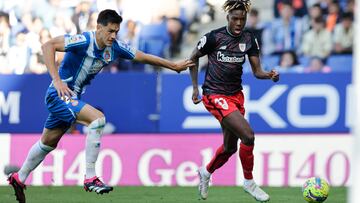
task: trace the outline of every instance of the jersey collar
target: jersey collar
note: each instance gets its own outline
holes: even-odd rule
[[[226,30],[229,35],[236,38],[241,36],[242,32],[241,31],[240,35],[236,36],[231,33],[228,27],[229,26],[226,26]]]

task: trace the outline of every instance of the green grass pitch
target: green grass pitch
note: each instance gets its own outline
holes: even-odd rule
[[[111,193],[102,195],[98,195],[93,192],[89,193],[84,191],[82,187],[75,187],[77,186],[67,187],[50,186],[48,187],[30,186],[26,191],[27,203],[93,203],[105,202],[134,203],[219,203],[255,203],[256,201],[243,191],[241,187],[210,187],[208,200],[199,200],[196,187],[115,187]],[[306,203],[302,197],[301,188],[291,187],[286,188],[282,187],[264,187],[264,190],[268,192],[271,197],[270,203]],[[347,189],[346,187],[332,187],[328,198],[324,203],[346,203]],[[2,186],[0,189],[0,203],[7,203],[16,202],[13,190],[10,186]]]

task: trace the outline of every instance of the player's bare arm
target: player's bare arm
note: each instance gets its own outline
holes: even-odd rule
[[[184,60],[176,62],[173,62],[157,56],[149,54],[147,54],[141,51],[137,50],[134,60],[135,61],[152,65],[164,67],[174,71],[179,72],[186,70],[187,68],[195,65],[192,61],[188,60]]]
[[[279,73],[275,70],[274,69],[269,72],[263,70],[261,66],[259,57],[257,56],[250,56],[249,59],[251,65],[252,71],[255,77],[259,79],[270,79],[276,82],[279,80]]]
[[[198,72],[199,62],[199,58],[203,56],[203,54],[196,48],[195,48],[190,57],[190,59],[195,65],[191,67],[190,68],[190,73],[192,81],[193,89],[192,100],[194,104],[197,104],[201,102],[201,98],[199,97],[198,82]]]
[[[74,94],[72,90],[67,86],[67,84],[62,81],[59,75],[58,70],[55,64],[56,64],[55,55],[57,51],[62,52],[66,51],[65,50],[64,44],[64,36],[59,36],[50,40],[44,44],[43,43],[42,48],[45,64],[52,79],[54,87],[55,87],[60,98],[65,96],[70,97]]]

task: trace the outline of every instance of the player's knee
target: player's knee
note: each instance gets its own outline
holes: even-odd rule
[[[106,123],[106,120],[104,116],[102,117],[100,117],[91,122],[88,127],[90,131],[91,130],[102,130],[104,127]]]
[[[227,148],[225,146],[224,150],[224,153],[231,155],[237,152],[237,148]]]
[[[252,137],[246,137],[244,141],[243,142],[244,144],[250,146],[250,145],[254,145],[254,144],[255,139],[254,136],[250,136]]]
[[[55,149],[57,147],[58,141],[59,140],[53,139],[43,139],[43,137],[40,141],[41,145],[46,146],[45,148],[49,148],[50,150],[50,148]]]
[[[105,116],[103,112],[99,111],[98,114],[99,119],[100,118],[104,117],[105,120]]]
[[[253,133],[252,129],[250,132],[246,134],[247,135],[243,137],[242,142],[243,143],[246,145],[253,145],[255,141],[254,131]]]
[[[43,143],[40,139],[39,142],[38,141],[40,149],[48,153],[55,149],[57,147],[57,143],[53,146],[52,146],[48,143]]]
[[[41,143],[47,146],[54,148],[56,148],[58,143],[63,135],[64,133],[64,129],[44,129],[42,136],[40,140]]]

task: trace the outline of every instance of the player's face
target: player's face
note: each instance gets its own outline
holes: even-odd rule
[[[99,36],[99,40],[98,44],[100,47],[107,46],[112,46],[112,44],[116,39],[117,34],[120,28],[120,25],[115,23],[109,23],[105,26],[104,26],[100,24],[99,23],[97,28],[98,28],[97,32]]]
[[[232,34],[238,36],[236,35],[240,35],[246,23],[247,17],[247,12],[242,10],[233,10],[229,12],[227,16],[228,24],[228,28],[231,33]]]

